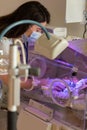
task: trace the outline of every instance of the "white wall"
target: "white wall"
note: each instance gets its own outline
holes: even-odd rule
[[[66,24],[65,21],[65,10],[66,0],[37,0],[39,1],[47,7],[51,14],[51,25],[53,26],[64,27],[64,26],[68,28],[68,35],[72,35],[81,36],[83,35],[84,28],[82,24],[80,23],[76,23],[76,24],[74,23],[70,24]],[[29,0],[0,0],[0,16],[3,15],[7,14],[14,10],[15,9],[21,4]]]

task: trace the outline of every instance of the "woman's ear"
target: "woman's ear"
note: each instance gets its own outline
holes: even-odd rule
[[[26,30],[25,34],[28,38],[32,33],[33,32],[31,28],[30,27]]]

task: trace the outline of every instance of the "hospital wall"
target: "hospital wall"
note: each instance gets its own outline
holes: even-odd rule
[[[82,36],[84,31],[84,24],[80,23],[70,23],[66,24],[65,17],[66,1],[67,0],[37,0],[39,1],[47,7],[51,15],[51,21],[50,25],[52,26],[61,27],[67,27],[68,33],[68,35],[79,36],[83,37]],[[0,16],[7,14],[11,12],[15,9],[21,4],[30,0],[0,0]]]

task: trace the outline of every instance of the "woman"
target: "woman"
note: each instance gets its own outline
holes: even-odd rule
[[[49,24],[50,20],[50,14],[48,10],[39,2],[37,1],[31,1],[27,2],[18,7],[16,10],[9,14],[5,16],[0,17],[0,33],[8,26],[13,23],[21,20],[33,20],[40,23],[44,26],[46,26],[46,24]],[[2,49],[6,44],[7,41],[8,43],[7,42],[8,46],[7,44],[8,47],[9,45],[10,43],[11,45],[12,39],[18,38],[22,38],[22,40],[24,40],[23,37],[24,35],[26,38],[26,39],[31,36],[31,34],[35,33],[36,32],[41,32],[41,28],[36,25],[27,24],[24,24],[17,26],[12,29],[8,32],[6,33],[5,37],[8,37],[1,40],[3,41],[0,44],[0,50],[2,50]],[[26,88],[31,88],[32,84],[32,79],[29,79],[26,83],[22,83],[21,87]],[[6,85],[8,85],[7,80],[8,82],[8,75],[0,75],[0,79],[2,79]],[[7,53],[8,53],[9,46],[8,48],[8,50],[6,46],[5,48],[7,49]],[[5,41],[5,45],[4,43]]]

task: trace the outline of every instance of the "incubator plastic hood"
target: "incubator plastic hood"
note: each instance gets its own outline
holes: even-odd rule
[[[61,129],[78,130],[82,130],[85,126],[85,122],[86,118],[85,117],[87,98],[86,99],[87,79],[87,63],[86,44],[86,40],[83,39],[79,40],[69,41],[69,46],[64,49],[61,54],[60,54],[53,60],[50,59],[35,53],[36,52],[30,51],[29,54],[29,59],[31,67],[37,67],[41,69],[41,74],[37,77],[33,77],[33,81],[34,89],[31,91],[22,90],[21,93],[21,102],[25,104],[26,104],[26,108],[21,111],[19,116],[22,117],[28,117],[27,120],[29,117],[29,121],[27,124],[23,121],[24,125],[29,127],[28,123],[34,119],[36,118],[35,123],[40,120],[42,122],[43,119],[46,119],[46,121],[44,120],[42,124],[42,126],[45,122],[46,124],[45,130],[52,130],[53,127],[55,129],[53,130]],[[53,116],[50,117],[52,118],[48,118],[48,114],[52,112],[49,109],[53,110]],[[38,103],[34,103],[34,101],[30,107],[29,105],[29,100],[33,100]],[[19,117],[19,122],[21,125],[22,118],[20,119]],[[45,41],[43,41],[44,46],[46,45]],[[49,108],[45,109],[45,106]],[[48,50],[49,51],[48,47],[46,51]],[[48,123],[49,124],[51,125],[49,127]],[[33,128],[33,125],[30,127]],[[41,45],[40,48],[38,49],[41,49]],[[32,115],[32,120],[31,118]]]

